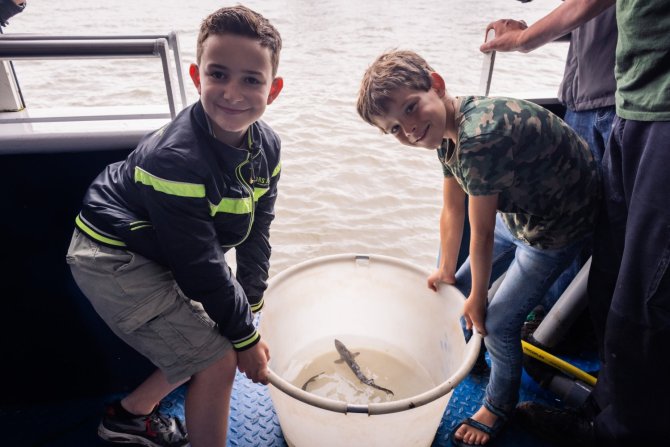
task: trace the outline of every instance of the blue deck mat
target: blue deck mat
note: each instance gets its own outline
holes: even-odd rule
[[[119,396],[110,396],[22,407],[0,408],[3,432],[2,446],[13,447],[94,447],[111,445],[97,438],[96,430],[104,403]],[[228,442],[230,446],[247,446],[276,447],[286,446],[281,429],[266,387],[253,383],[238,373],[234,385],[232,400]],[[450,447],[449,435],[458,422],[474,413],[480,407],[489,374],[476,374],[472,373],[455,388],[431,447]],[[550,447],[546,443],[510,423],[495,445],[499,447],[514,446]],[[524,371],[520,396],[522,400],[533,400],[559,406],[560,402],[549,392],[541,389]],[[181,387],[164,400],[165,412],[183,417],[185,387]],[[583,370],[595,370],[598,366],[596,362],[586,357],[561,357]]]

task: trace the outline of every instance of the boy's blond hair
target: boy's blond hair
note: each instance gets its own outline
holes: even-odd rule
[[[357,104],[357,110],[362,119],[372,125],[376,125],[373,121],[373,117],[381,117],[388,113],[388,105],[392,92],[399,87],[404,87],[427,92],[431,87],[431,80],[430,73],[435,72],[423,58],[413,51],[403,50],[394,50],[380,55],[365,72],[359,90]]]
[[[204,43],[210,35],[230,34],[252,38],[259,41],[262,47],[268,48],[271,54],[272,76],[276,76],[282,44],[281,36],[277,30],[268,20],[258,13],[242,5],[222,8],[209,15],[202,22],[197,40],[196,62],[200,64]]]

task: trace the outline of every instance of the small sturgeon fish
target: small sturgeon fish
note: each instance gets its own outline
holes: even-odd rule
[[[336,339],[334,342],[337,350],[340,355],[340,359],[335,361],[337,363],[346,362],[346,363],[360,381],[370,386],[392,395],[395,395],[391,390],[382,387],[375,384],[373,379],[366,377],[362,372],[359,366],[353,358],[360,353],[353,353],[347,349],[343,343]]]

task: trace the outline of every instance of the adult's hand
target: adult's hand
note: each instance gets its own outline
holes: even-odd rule
[[[615,4],[615,0],[565,0],[549,13],[528,27],[524,22],[508,19],[500,20],[488,24],[486,34],[491,29],[495,30],[496,37],[480,46],[480,50],[484,52],[494,51],[512,51],[529,52],[570,32],[577,27],[585,23],[609,7]]]
[[[485,36],[492,30],[496,33],[490,41],[486,42],[480,46],[480,51],[484,52],[497,51],[507,52],[514,51],[528,52],[523,46],[523,40],[524,32],[528,27],[525,21],[521,20],[505,19],[501,19],[487,24]]]
[[[248,349],[237,353],[238,361],[238,367],[239,371],[245,374],[251,380],[255,383],[259,383],[267,385],[269,380],[268,362],[270,359],[269,347],[262,338],[256,345]]]

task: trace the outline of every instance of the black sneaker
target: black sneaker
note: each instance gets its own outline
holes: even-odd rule
[[[560,446],[571,447],[590,447],[595,445],[595,434],[592,420],[586,416],[584,411],[568,409],[561,409],[529,401],[517,405],[514,417],[524,427],[538,436]]]
[[[98,435],[103,439],[111,443],[137,444],[152,447],[181,447],[188,443],[186,431],[180,419],[159,413],[158,406],[149,415],[132,417],[122,414],[120,403],[116,402],[107,406],[103,417],[98,429]]]

